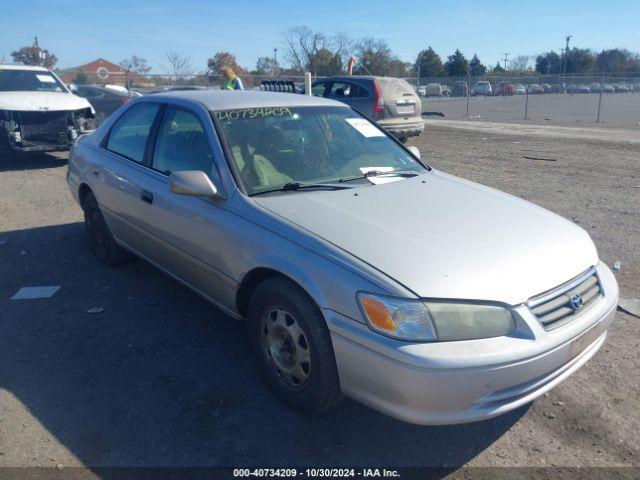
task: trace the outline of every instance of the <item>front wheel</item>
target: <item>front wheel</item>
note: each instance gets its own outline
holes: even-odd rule
[[[298,409],[316,414],[330,409],[342,399],[336,364],[329,332],[324,319],[318,307],[301,288],[291,281],[282,277],[276,277],[263,281],[252,295],[248,311],[248,327],[250,344],[261,375],[275,395],[283,402]]]

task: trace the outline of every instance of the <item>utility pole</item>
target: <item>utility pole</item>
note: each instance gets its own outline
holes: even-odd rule
[[[504,59],[504,65],[505,73],[507,70],[508,58],[509,54],[508,51],[507,53],[503,53]]]
[[[275,46],[273,50],[274,56],[273,55],[274,65],[274,73],[277,77],[278,74],[278,70],[277,55],[278,48],[276,47]]]
[[[564,56],[562,64],[562,78],[564,84],[564,79],[566,72],[567,62],[569,49],[569,45],[570,39],[573,37],[570,35],[565,36],[566,44],[564,52]]]
[[[34,39],[34,47],[36,51],[37,63],[38,66],[41,66],[41,58],[39,45],[37,36],[35,36]]]

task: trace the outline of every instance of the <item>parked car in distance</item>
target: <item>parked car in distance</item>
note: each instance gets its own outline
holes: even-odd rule
[[[555,91],[551,84],[545,83],[541,84],[541,85],[544,91],[544,93],[555,93]]]
[[[471,91],[471,95],[474,96],[482,95],[483,96],[491,96],[493,93],[492,87],[489,81],[478,81]]]
[[[132,98],[139,96],[133,94],[126,89],[122,90],[110,87],[98,85],[72,85],[71,90],[77,95],[88,100],[96,111],[96,117],[98,124],[102,123],[105,119],[121,106],[126,103]]]
[[[542,86],[538,84],[531,84],[530,86],[529,84],[528,93],[531,94],[543,94],[544,92],[544,90]]]
[[[441,84],[437,83],[429,83],[422,88],[424,88],[424,92],[423,96],[428,97],[435,97],[435,96],[439,97],[443,95],[443,89]]]
[[[411,85],[403,79],[391,77],[361,76],[334,76],[315,81],[312,85],[313,95],[336,100],[351,106],[362,112],[400,140],[405,142],[408,137],[420,135],[425,127],[422,118],[422,105],[420,99]]]
[[[0,65],[0,153],[35,151],[46,151],[67,150],[79,135],[95,129],[95,112],[87,100],[72,94],[60,79],[51,71],[42,67],[11,65]]]
[[[615,88],[610,84],[604,84],[603,89],[603,93],[615,93]]]
[[[629,89],[628,88],[625,84],[621,83],[618,83],[613,85],[615,93],[628,93]]]
[[[498,85],[498,86],[496,90],[496,95],[501,96],[511,96],[515,94],[515,88],[514,84],[509,81],[501,81]]]
[[[452,424],[493,417],[527,404],[579,369],[602,345],[616,311],[618,288],[611,270],[601,261],[587,232],[571,222],[519,198],[437,171],[422,162],[416,147],[406,148],[350,106],[330,99],[288,93],[197,91],[159,94],[134,99],[105,121],[93,134],[81,137],[70,154],[67,178],[70,191],[83,209],[89,245],[100,262],[113,266],[133,253],[151,262],[235,318],[248,320],[249,346],[261,375],[278,399],[305,411],[322,412],[336,404],[343,394],[402,420],[419,424]],[[416,214],[415,205],[429,205]]]
[[[526,89],[524,85],[522,84],[517,84],[515,87],[515,94],[518,95],[526,95]]]
[[[571,84],[567,86],[567,93],[574,94],[580,94],[591,93],[591,89],[585,84]]]
[[[454,97],[464,97],[468,96],[469,88],[467,83],[468,82],[464,81],[459,80],[461,81],[456,81],[452,84],[451,91],[451,96]]]

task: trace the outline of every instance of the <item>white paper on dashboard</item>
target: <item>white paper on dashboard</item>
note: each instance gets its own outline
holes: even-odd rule
[[[54,78],[48,75],[36,75],[37,78],[40,82],[45,83],[55,83],[55,82]]]
[[[363,118],[348,118],[344,120],[349,124],[365,137],[383,137],[384,133],[371,123],[367,120]]]

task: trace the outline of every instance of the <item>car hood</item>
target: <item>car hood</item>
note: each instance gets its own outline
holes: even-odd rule
[[[436,171],[397,182],[350,190],[307,192],[294,192],[267,197],[256,197],[255,201],[264,208],[324,239],[383,272],[421,297],[462,299],[493,300],[515,305],[570,280],[598,262],[595,246],[584,230],[560,216],[513,196]]]
[[[56,111],[77,110],[92,107],[87,100],[70,93],[56,92],[0,92],[0,110],[19,111]]]

